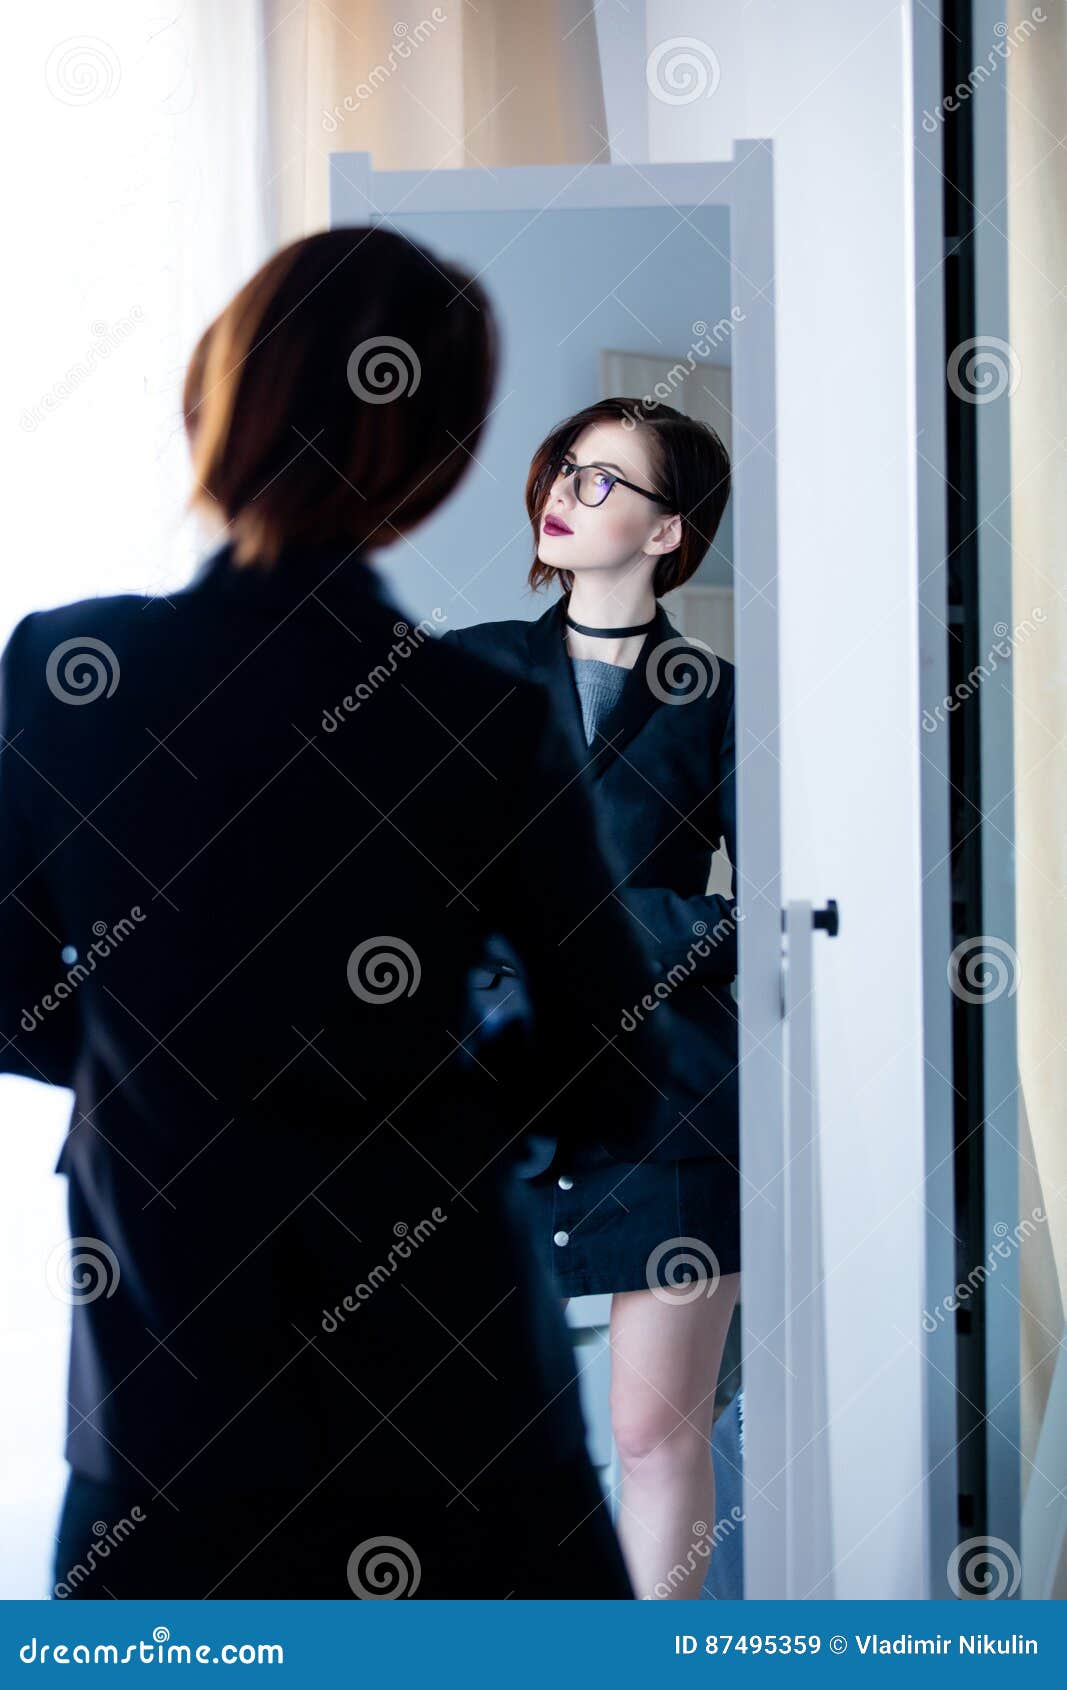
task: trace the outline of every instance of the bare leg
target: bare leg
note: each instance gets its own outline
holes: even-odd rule
[[[617,1529],[637,1597],[698,1598],[707,1572],[715,1518],[715,1489],[710,1447],[715,1392],[726,1334],[740,1285],[740,1273],[710,1281],[694,1296],[694,1286],[614,1294],[611,1315],[612,1378],[611,1393],[612,1426],[622,1470]]]

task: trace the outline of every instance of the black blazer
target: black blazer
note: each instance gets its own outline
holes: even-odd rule
[[[526,1126],[642,1148],[658,1095],[655,1034],[635,1062],[612,1041],[622,1008],[651,984],[646,957],[609,894],[612,880],[596,851],[592,807],[542,691],[410,627],[365,560],[325,548],[288,550],[273,574],[234,569],[223,545],[190,588],[166,598],[96,598],[22,620],[3,655],[0,757],[0,1068],[74,1089],[74,1108],[62,1155],[76,1252],[67,1457],[88,1475],[180,1492],[325,1484],[337,1491],[459,1483],[491,1463],[494,1478],[583,1447],[565,1331],[525,1255],[507,1173]],[[521,959],[539,1013],[532,1061],[490,1077],[463,1046],[464,980],[493,931],[505,934]]]
[[[661,604],[624,684],[620,700],[590,745],[586,743],[573,667],[564,643],[566,596],[535,621],[505,620],[448,632],[444,642],[499,663],[511,674],[546,685],[568,738],[592,785],[605,845],[617,859],[616,900],[627,911],[634,931],[650,949],[658,976],[649,1001],[632,1005],[622,1024],[631,1032],[663,1015],[665,1003],[672,1013],[669,1106],[672,1130],[650,1142],[644,1154],[653,1161],[711,1156],[736,1178],[738,1158],[738,1010],[734,987],[737,970],[737,915],[733,899],[706,895],[711,858],[721,841],[737,873],[733,664],[683,639]],[[508,983],[507,958],[488,956],[479,977],[488,1000]],[[543,871],[564,881],[570,869],[567,855]],[[549,1147],[530,1169],[546,1165]]]

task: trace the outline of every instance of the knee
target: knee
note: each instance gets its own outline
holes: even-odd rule
[[[637,1399],[621,1394],[612,1401],[612,1431],[620,1459],[625,1466],[675,1462],[689,1451],[690,1444],[704,1444],[700,1429],[692,1425],[670,1403],[657,1395],[645,1392]]]

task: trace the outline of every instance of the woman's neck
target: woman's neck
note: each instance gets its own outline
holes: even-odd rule
[[[648,580],[610,581],[597,582],[581,577],[575,577],[567,609],[572,620],[592,627],[607,628],[636,626],[650,622],[656,614],[656,600]],[[621,638],[611,638],[584,635],[569,627],[565,630],[569,655],[578,659],[593,658],[631,668],[636,661],[644,638],[644,632]]]

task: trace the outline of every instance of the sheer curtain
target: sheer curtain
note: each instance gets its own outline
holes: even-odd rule
[[[8,328],[5,349],[10,395],[8,542],[0,579],[0,641],[24,612],[59,602],[123,590],[163,592],[187,577],[199,538],[183,514],[189,471],[179,413],[184,364],[204,323],[267,254],[275,220],[265,145],[264,28],[259,0],[167,0],[148,8],[137,0],[54,0],[46,7],[21,7],[8,25],[4,103],[12,119],[8,179]],[[0,1081],[0,1232],[5,1300],[0,1331],[0,1368],[9,1385],[0,1401],[1,1595],[46,1595],[55,1510],[63,1477],[64,1377],[69,1308],[50,1286],[49,1258],[66,1237],[65,1184],[51,1172],[69,1111],[70,1094],[4,1076]]]
[[[272,166],[279,202],[279,237],[287,239],[328,225],[326,156],[332,151],[368,151],[376,169],[433,170],[584,161],[609,157],[595,9],[582,0],[540,0],[536,7],[507,0],[413,5],[384,0],[267,0]]]
[[[1067,1370],[1063,1344],[1067,1281],[1067,1140],[1063,1128],[1067,1070],[1062,1011],[1066,927],[1064,818],[1067,813],[1067,609],[1063,538],[1067,515],[1067,158],[1064,151],[1067,103],[1067,16],[1055,6],[1007,61],[1008,101],[1010,342],[1023,374],[1011,401],[1013,593],[1020,621],[1036,604],[1046,611],[1039,637],[1019,644],[1014,656],[1015,800],[1020,1098],[1020,1217],[1042,1210],[1049,1222],[1025,1238],[1020,1251],[1021,1407],[1024,1597],[1067,1597]],[[1013,41],[1035,14],[1023,0],[1013,0],[1006,13]]]

